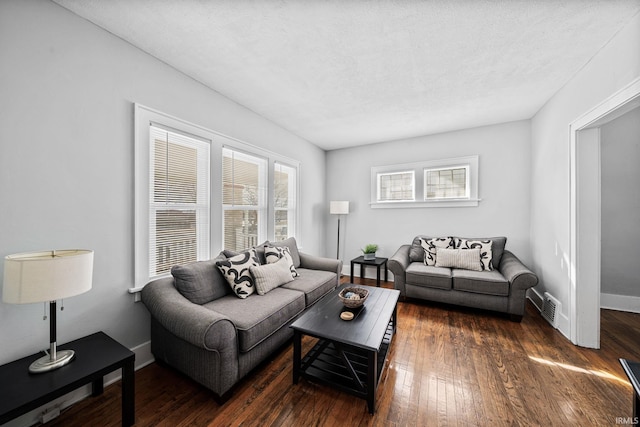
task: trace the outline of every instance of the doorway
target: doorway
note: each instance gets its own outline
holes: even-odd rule
[[[571,255],[569,308],[570,338],[573,343],[580,346],[592,348],[600,348],[600,308],[601,228],[600,127],[630,111],[640,105],[640,77],[592,110],[570,124],[570,249]]]

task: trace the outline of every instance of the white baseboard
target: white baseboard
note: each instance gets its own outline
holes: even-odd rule
[[[4,424],[3,427],[26,427],[35,425],[40,423],[40,418],[43,413],[52,409],[57,408],[61,411],[91,395],[91,383],[79,388],[44,405],[12,420]],[[131,349],[135,354],[135,371],[155,361],[150,350],[150,340]],[[109,374],[104,377],[104,385],[107,386],[121,379],[121,370],[117,370]]]
[[[640,313],[640,297],[619,295],[613,294],[601,293],[601,308],[636,313]]]

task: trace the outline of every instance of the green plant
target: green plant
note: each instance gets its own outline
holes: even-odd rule
[[[366,254],[375,253],[378,249],[378,245],[376,244],[367,244],[364,249],[361,249],[362,252]]]

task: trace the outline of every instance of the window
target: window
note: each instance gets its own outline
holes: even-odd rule
[[[209,143],[175,132],[169,131],[151,124],[149,146],[152,151],[149,156],[151,160],[149,183],[149,277],[153,278],[170,272],[171,266],[208,258],[209,254]]]
[[[297,215],[297,168],[290,166],[284,164],[276,161],[274,165],[273,203],[274,209],[274,239],[277,241],[286,239],[295,235]]]
[[[401,171],[403,172],[379,173],[377,175],[377,202],[411,201],[415,200],[414,181],[414,171]]]
[[[267,229],[265,225],[267,215],[266,190],[266,171],[267,163],[266,159],[227,148],[223,148],[222,183],[223,205],[223,248],[233,250],[242,250],[259,244],[267,238]]]
[[[425,188],[424,195],[424,200],[451,199],[467,199],[470,197],[469,186],[469,165],[450,168],[426,169],[424,171]]]
[[[478,196],[478,155],[458,158],[438,160],[432,160],[400,165],[377,166],[371,168],[371,208],[377,208],[477,206],[479,201]],[[416,200],[416,194],[421,195]]]
[[[128,292],[136,292],[153,279],[168,275],[173,265],[208,259],[223,249],[242,250],[269,240],[279,240],[296,235],[299,222],[299,162],[222,135],[146,107],[135,104],[135,249],[134,256],[135,284]]]

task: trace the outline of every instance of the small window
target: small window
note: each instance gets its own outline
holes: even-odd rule
[[[448,168],[428,169],[424,169],[424,189],[424,200],[453,199],[467,199],[470,197],[469,180],[469,166],[465,165]]]
[[[377,174],[377,202],[386,202],[411,201],[415,200],[414,175],[414,171],[400,171],[402,172],[380,173]]]

